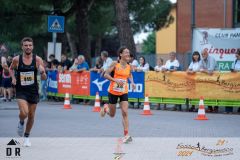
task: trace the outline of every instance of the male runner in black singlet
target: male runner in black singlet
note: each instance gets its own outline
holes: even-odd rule
[[[46,75],[42,59],[32,53],[34,47],[33,46],[33,42],[32,38],[28,37],[26,37],[22,39],[21,44],[23,52],[22,54],[13,58],[13,61],[10,67],[11,75],[13,84],[16,85],[16,97],[20,112],[19,116],[20,122],[19,120],[17,131],[18,135],[22,137],[24,134],[24,141],[23,146],[30,147],[31,145],[29,138],[29,135],[34,122],[34,119],[36,107],[39,100],[38,86],[37,79],[37,74],[39,70],[41,77],[41,79],[46,79]],[[25,131],[24,133],[24,121],[27,117],[28,118]],[[16,76],[15,78],[14,70],[17,72]]]

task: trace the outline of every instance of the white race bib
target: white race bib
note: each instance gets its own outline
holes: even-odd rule
[[[114,82],[113,87],[113,91],[120,92],[125,92],[126,84],[127,86],[126,80],[121,79],[117,79],[118,81],[122,81],[123,82],[123,86],[119,86],[116,82]]]
[[[34,71],[29,71],[31,72],[20,72],[20,80],[21,86],[25,86],[34,84]]]

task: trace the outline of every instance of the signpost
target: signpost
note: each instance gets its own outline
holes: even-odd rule
[[[57,33],[64,33],[64,16],[48,16],[48,32],[52,32],[53,42],[54,46],[53,53],[55,56],[56,52],[56,45]]]

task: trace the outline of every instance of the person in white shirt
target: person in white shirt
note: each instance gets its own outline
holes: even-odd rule
[[[158,72],[161,71],[162,71],[164,65],[163,64],[163,59],[159,57],[157,59],[157,64],[154,69],[154,70]]]
[[[240,51],[236,52],[236,60],[233,62],[231,70],[233,72],[240,72]]]
[[[189,74],[193,74],[200,71],[200,69],[201,61],[200,63],[201,58],[200,53],[198,51],[194,51],[196,52],[193,52],[192,56],[192,60],[191,64],[190,64],[188,69],[187,72]]]
[[[101,58],[103,62],[103,65],[101,69],[100,68],[100,72],[102,73],[102,76],[108,68],[109,68],[113,61],[112,58],[108,57],[108,52],[106,51],[102,51],[101,54]]]
[[[157,64],[154,68],[154,71],[159,72],[163,71],[164,64],[163,63],[163,59],[159,57],[158,57],[156,61],[156,65]],[[156,103],[158,104],[153,108],[156,110],[160,110],[161,106],[160,108],[160,103]],[[166,110],[166,104],[163,104],[164,106],[163,110]]]
[[[142,72],[140,71],[144,72],[149,71],[150,66],[149,65],[147,62],[146,64],[145,57],[141,56],[139,59],[139,64],[136,70],[139,72]]]
[[[240,72],[240,51],[236,52],[236,59],[233,63],[231,68],[231,72],[236,73],[236,72]],[[233,111],[233,107],[226,107],[225,110],[226,113],[232,113]],[[240,106],[238,109],[238,113],[240,113]]]
[[[130,60],[131,64],[130,62],[131,69],[132,71],[136,71],[137,67],[139,66],[138,62],[135,58],[133,54],[130,54],[130,58],[132,58]]]
[[[187,68],[187,73],[189,74],[193,74],[197,72],[200,72],[201,58],[200,53],[198,51],[194,51],[192,55],[192,60],[191,65],[190,63],[188,70]],[[196,111],[195,106],[196,105],[192,105],[192,106],[189,110],[190,112],[194,112]]]
[[[178,71],[177,70],[179,67],[180,66],[179,62],[176,58],[176,53],[174,52],[172,52],[169,54],[170,58],[171,59],[167,60],[167,61],[163,68],[163,71],[172,71],[170,72],[174,71]]]

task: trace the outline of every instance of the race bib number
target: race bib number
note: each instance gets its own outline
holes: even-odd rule
[[[126,86],[127,85],[126,80],[120,79],[116,79],[123,82],[123,85],[121,86],[119,86],[115,81],[113,87],[113,91],[120,92],[125,92]]]
[[[20,72],[20,76],[21,86],[25,86],[34,84],[34,71],[29,71],[31,72]]]

